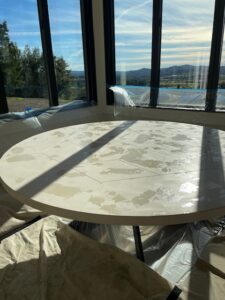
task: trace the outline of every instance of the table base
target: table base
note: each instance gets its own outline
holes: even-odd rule
[[[135,244],[136,252],[136,257],[140,260],[144,262],[145,261],[144,258],[143,245],[142,247],[141,235],[139,226],[133,226],[133,232]]]
[[[145,261],[144,258],[143,245],[142,247],[141,235],[139,226],[133,226],[133,232],[135,245],[136,253],[136,257],[143,262]],[[80,231],[82,223],[84,222],[80,221],[77,221],[75,220],[71,222],[70,223],[69,225],[74,229],[78,231]]]

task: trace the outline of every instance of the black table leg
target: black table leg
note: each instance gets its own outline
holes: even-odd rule
[[[83,222],[74,220],[70,222],[69,225],[71,227],[77,231],[79,232],[81,228],[81,226]]]
[[[142,244],[140,230],[139,226],[133,226],[133,231],[135,243],[136,253],[136,257],[140,260],[144,262],[144,256]]]
[[[21,225],[20,225],[17,227],[0,236],[0,242],[6,238],[7,238],[16,233],[22,230],[36,222],[40,220],[45,217],[38,216],[33,219],[28,221]]]

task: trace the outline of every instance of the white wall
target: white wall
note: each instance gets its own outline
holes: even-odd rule
[[[93,5],[93,16],[94,30],[95,48],[96,70],[97,88],[98,102],[98,106],[100,110],[104,111],[106,104],[106,89],[105,68],[105,59],[104,38],[104,30],[103,9],[103,1],[101,0],[94,0],[92,1]]]

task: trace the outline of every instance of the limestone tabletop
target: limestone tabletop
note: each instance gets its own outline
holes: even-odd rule
[[[47,213],[78,220],[99,223],[133,225],[164,224],[177,224],[219,216],[225,214],[225,189],[224,168],[225,146],[225,132],[217,129],[188,124],[156,121],[113,121],[82,124],[56,129],[33,136],[15,145],[4,154],[0,161],[0,176],[2,184],[11,195],[22,202],[41,210]]]

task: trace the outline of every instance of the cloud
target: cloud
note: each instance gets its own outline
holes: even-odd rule
[[[214,0],[176,0],[170,1],[163,1],[163,16],[162,39],[161,66],[170,66],[174,64],[196,64],[207,63],[209,58],[211,42],[213,22],[214,6]],[[150,64],[151,60],[152,25],[152,0],[139,1],[133,0],[115,0],[116,60],[117,58],[117,70],[124,63],[128,69],[145,67]],[[64,57],[69,63],[72,68],[77,68],[83,66],[82,40],[81,33],[80,10],[80,0],[66,0],[62,1],[48,0],[50,23],[52,31],[52,42],[55,55]],[[36,0],[26,0],[22,1],[8,0],[6,1],[0,0],[0,19],[7,19],[9,26],[11,39],[16,42],[21,49],[27,44],[41,48],[41,43]]]
[[[210,47],[208,46],[202,46],[204,47],[198,46],[191,46],[187,47],[187,46],[182,47],[183,46],[179,47],[167,48],[162,48],[162,53],[165,53],[174,52],[176,55],[179,51],[179,53],[186,52],[184,53],[197,52],[208,52],[206,53],[210,52]]]
[[[140,54],[145,54],[143,53],[151,54],[151,49],[150,47],[147,49],[142,49],[144,48],[136,49],[137,48],[128,49],[124,48],[119,50],[119,51],[116,52],[122,54],[126,53],[126,57],[127,56],[130,54],[131,54],[135,55],[136,58],[136,55]]]
[[[148,5],[151,4],[152,6],[152,2],[151,0],[147,0],[140,4],[130,5],[129,4],[129,8],[123,10],[117,11],[117,7],[119,7],[121,1],[115,1],[115,10],[116,14],[115,18],[115,22],[120,22],[121,19],[125,17],[134,14],[132,13],[136,14],[139,9],[140,12],[140,8],[142,8],[148,4]],[[143,15],[142,16],[143,18]]]
[[[40,32],[38,31],[13,31],[15,32],[10,32],[10,36],[12,37],[17,36],[40,36]],[[71,34],[81,35],[81,31],[79,30],[60,30],[54,31],[55,30],[51,31],[52,36],[61,35],[73,35]]]
[[[181,0],[163,1],[163,16],[162,39],[162,65],[172,65],[177,63],[184,64],[208,63],[210,52],[213,22],[214,4],[214,0],[205,0],[203,5],[202,1],[196,0],[183,0],[181,5]],[[151,16],[152,7],[152,1],[146,1],[137,6],[137,2],[133,0],[124,0],[126,1],[115,0],[115,13],[116,17],[115,21],[116,33],[116,50],[118,65],[124,61],[128,68],[138,67],[143,67],[143,62],[145,58],[147,64],[152,51],[148,49],[151,47],[152,15]],[[144,54],[150,53],[147,57]]]

